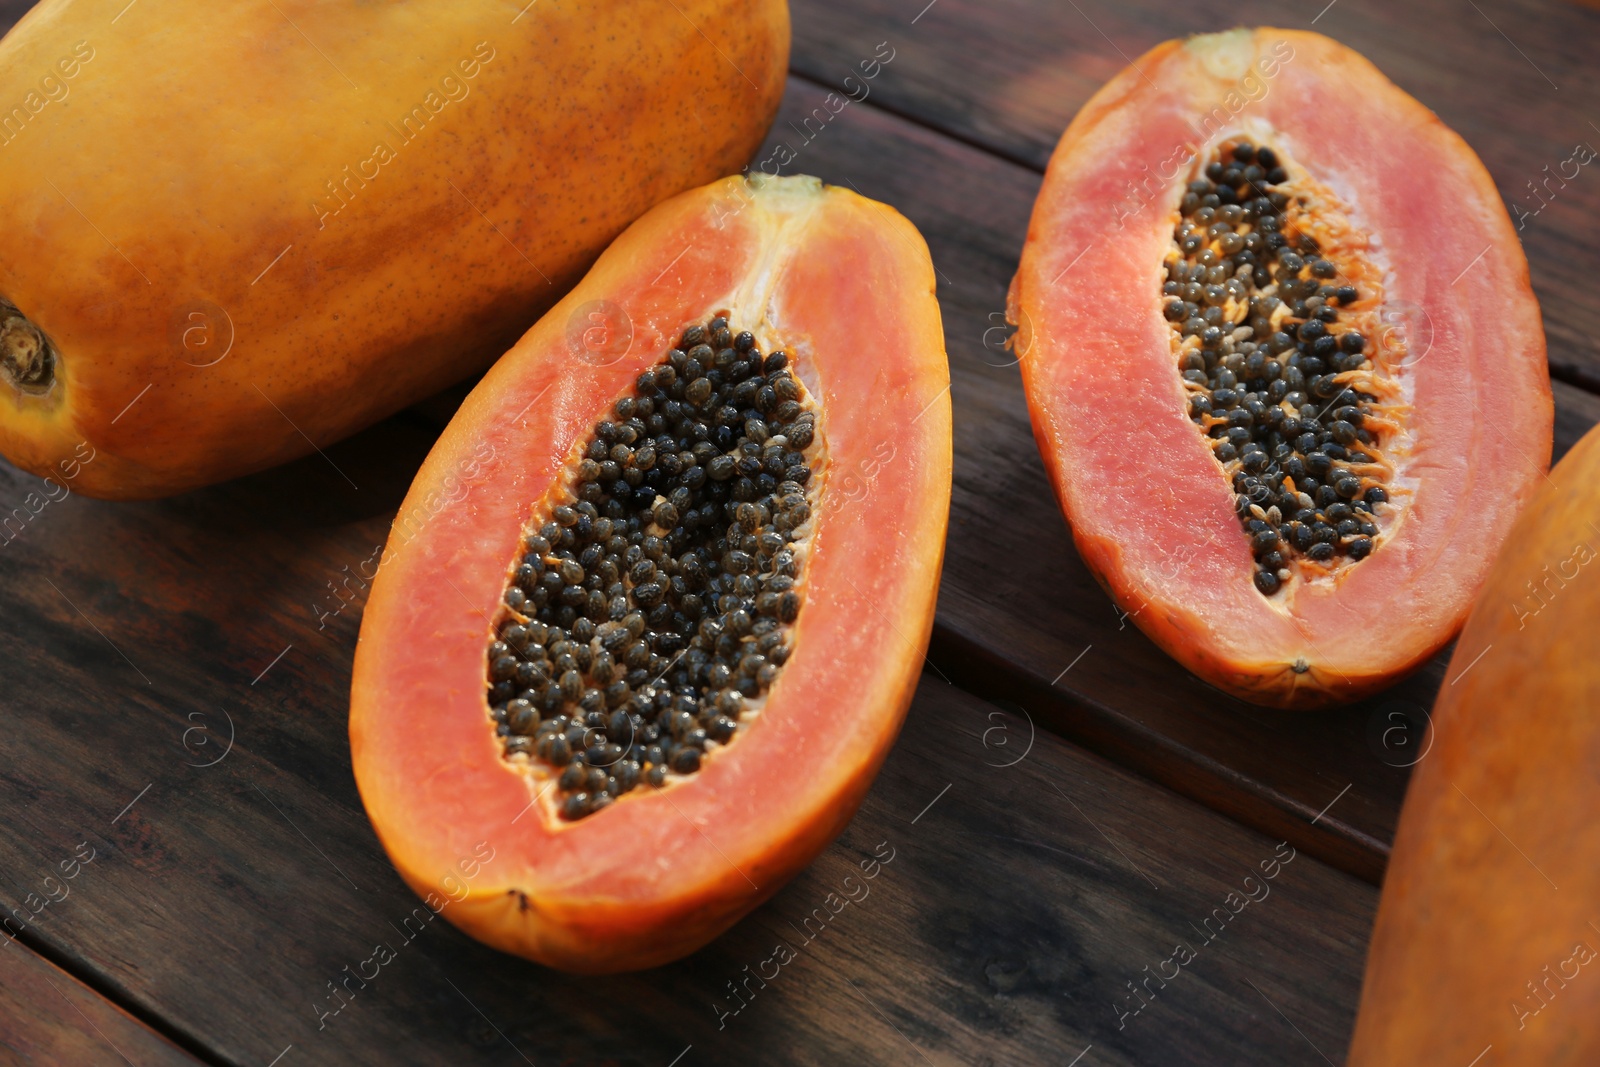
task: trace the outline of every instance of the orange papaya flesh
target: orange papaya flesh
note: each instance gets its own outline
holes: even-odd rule
[[[1351,1066],[1482,1061],[1508,1067],[1576,1067],[1600,1062],[1600,861],[1600,729],[1593,710],[1600,705],[1600,673],[1595,666],[1593,626],[1600,613],[1600,492],[1600,430],[1591,430],[1557,466],[1513,529],[1457,643],[1404,804],[1380,902],[1349,1061]]]
[[[1547,469],[1554,421],[1542,329],[1523,254],[1488,173],[1461,139],[1354,52],[1318,34],[1258,28],[1163,43],[1111,81],[1080,111],[1052,156],[1009,301],[1036,440],[1085,563],[1146,634],[1199,677],[1243,699],[1274,706],[1312,706],[1363,697],[1423,663],[1456,633],[1507,530]]]
[[[918,232],[892,209],[808,178],[726,180],[674,198],[642,217],[474,389],[425,462],[397,518],[364,615],[352,682],[350,729],[355,777],[373,825],[401,876],[457,926],[487,943],[561,969],[593,973],[652,967],[692,952],[746,914],[810,861],[848,822],[897,732],[915,685],[931,625],[948,508],[951,462],[948,372],[930,258]],[[792,528],[799,612],[784,627],[788,656],[726,744],[707,744],[695,773],[668,773],[661,788],[644,781],[577,819],[554,761],[511,742],[496,721],[492,643],[539,605],[512,597],[531,537],[540,536],[556,507],[583,500],[583,463],[602,420],[618,423],[617,401],[638,396],[640,375],[661,365],[687,329],[721,315],[768,355],[781,350],[816,422],[805,455],[808,520]],[[598,688],[593,670],[610,604],[597,623],[582,688]],[[655,521],[657,500],[626,513]],[[558,533],[546,569],[560,567]]]
[[[40,101],[0,131],[0,229],[0,451],[15,464],[95,497],[166,496],[302,456],[481,370],[566,290],[625,226],[656,202],[740,168],[761,141],[783,93],[789,43],[788,6],[780,0],[683,0],[675,5],[631,0],[609,6],[603,21],[572,6],[457,0],[375,5],[350,1],[228,5],[182,0],[120,17],[112,35],[90,4],[40,3],[0,43],[0,99]],[[718,26],[715,44],[695,27]]]

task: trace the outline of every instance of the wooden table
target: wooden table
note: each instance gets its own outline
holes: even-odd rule
[[[368,827],[351,777],[344,716],[360,600],[327,617],[329,583],[370,556],[459,392],[419,406],[326,451],[359,491],[318,458],[168,501],[116,506],[74,496],[52,505],[0,553],[0,821],[0,903],[32,917],[16,941],[0,943],[0,1061],[48,1064],[703,1064],[1314,1064],[1340,1061],[1352,1025],[1369,925],[1418,730],[1384,731],[1421,721],[1443,674],[1443,657],[1381,698],[1331,713],[1292,715],[1249,707],[1190,678],[1122,618],[1076,558],[1034,448],[1000,313],[1043,167],[1060,132],[1086,97],[1131,58],[1165,37],[1240,24],[1314,25],[1359,49],[1468,138],[1510,202],[1579,141],[1600,143],[1592,52],[1600,12],[1552,0],[1443,3],[1066,0],[797,0],[789,93],[772,134],[800,150],[795,167],[896,205],[924,231],[937,264],[953,381],[957,465],[948,550],[930,661],[899,745],[846,834],[775,899],[693,958],[648,974],[575,979],[490,951],[443,923],[432,924],[336,1015],[324,1016],[330,989],[416,906]],[[1600,304],[1591,295],[1600,260],[1600,178],[1583,173],[1523,231],[1545,317],[1558,409],[1558,453],[1600,418]],[[800,928],[858,859],[884,846],[895,856],[864,898],[810,938]],[[799,121],[884,41],[894,54],[870,90],[808,141]],[[1270,892],[1220,926],[1212,915],[1252,872]],[[782,938],[798,956],[768,983],[746,981]],[[19,502],[35,479],[0,464],[0,503]],[[1176,979],[1151,979],[1181,941],[1195,953]],[[28,5],[0,1],[7,25]]]

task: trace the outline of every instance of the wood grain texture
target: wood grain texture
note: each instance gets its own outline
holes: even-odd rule
[[[1376,698],[1332,712],[1281,713],[1255,707],[1204,685],[1168,658],[1124,617],[1081,563],[1056,505],[1034,445],[1013,354],[1004,349],[1004,295],[1024,238],[1039,175],[888,114],[865,104],[843,104],[824,87],[795,78],[777,124],[755,164],[788,159],[783,173],[810,172],[893,205],[918,225],[933,251],[952,373],[956,463],[950,530],[931,660],[941,675],[991,699],[1016,702],[1044,726],[1377,884],[1393,832],[1411,758],[1443,674],[1447,650],[1420,672]],[[1557,458],[1600,417],[1600,398],[1557,382]],[[427,421],[442,426],[460,390],[425,409]],[[870,85],[889,78],[897,55]]]
[[[24,712],[0,743],[0,807],[13,831],[0,839],[3,902],[22,905],[32,877],[85,841],[99,851],[63,904],[43,909],[32,934],[76,971],[225,1064],[387,1062],[593,1063],[856,1062],[1067,1063],[1093,1045],[1091,1063],[1286,1063],[1341,1049],[1351,1024],[1364,936],[1376,898],[1371,888],[1303,854],[1222,929],[1230,892],[1260,891],[1278,843],[1057,740],[1028,722],[927,676],[903,737],[861,814],[840,842],[773,902],[703,952],[669,969],[617,979],[571,979],[489,951],[439,922],[408,938],[418,901],[399,882],[370,831],[350,777],[344,721],[349,663],[365,589],[344,580],[369,559],[438,424],[420,414],[399,418],[296,464],[175,500],[118,506],[73,496],[45,506],[0,552],[0,686]],[[736,1016],[730,986],[770,968],[778,938],[804,941],[819,907],[831,918],[765,988],[752,983]],[[854,139],[840,138],[815,160],[834,180],[870,184]],[[880,842],[895,852],[858,905],[828,900],[854,892]],[[20,502],[40,483],[11,469],[0,472],[0,503]],[[363,986],[355,977],[381,941],[398,957]],[[1149,973],[1166,970],[1180,940],[1196,956],[1164,985]],[[878,167],[897,158],[877,141]],[[801,84],[791,110],[810,106]]]
[[[1047,0],[795,2],[796,68],[782,116],[756,166],[783,140],[797,152],[791,166],[891,203],[921,227],[935,255],[952,369],[957,448],[952,520],[931,664],[899,746],[847,834],[786,891],[699,955],[667,969],[619,979],[570,979],[486,950],[440,922],[408,940],[401,925],[418,904],[385,861],[355,795],[344,728],[350,657],[365,591],[358,576],[460,389],[293,465],[174,500],[118,507],[76,497],[26,507],[42,483],[0,464],[0,517],[24,506],[22,529],[0,534],[0,688],[11,716],[0,747],[0,904],[20,908],[81,841],[99,850],[63,902],[43,908],[26,934],[65,966],[221,1064],[394,1063],[1073,1063],[1089,1064],[1338,1062],[1349,1033],[1375,891],[1303,852],[1210,944],[1197,929],[1284,839],[1372,882],[1381,870],[1420,717],[1441,680],[1440,662],[1379,700],[1331,714],[1291,716],[1248,707],[1197,683],[1120,618],[1077,559],[1036,455],[1001,316],[1044,159],[1075,109],[1130,56],[1175,33],[1289,17],[1275,6],[1051,4]],[[1585,73],[1597,15],[1573,6],[1480,5],[1560,87],[1559,98],[1478,13],[1338,0],[1316,25],[1361,49],[1472,141],[1509,197],[1581,139],[1596,87]],[[1525,231],[1556,365],[1569,380],[1590,382],[1599,317],[1584,286],[1600,196],[1587,169]],[[861,901],[847,906],[734,1016],[730,992],[853,876],[883,841],[897,851]],[[867,98],[818,123],[827,94],[884,42],[894,49]],[[1600,418],[1600,399],[1558,386],[1558,450]],[[331,990],[382,941],[399,957],[331,1016]],[[1136,1016],[1129,984],[1160,970],[1180,939],[1199,950]],[[1122,769],[1050,735],[1052,729],[1112,758]],[[29,4],[0,0],[0,26]]]
[[[143,1067],[191,1067],[200,1062],[59,968],[31,952],[21,942],[7,941],[0,948],[0,1061],[15,1067],[97,1067],[135,1063]]]
[[[0,683],[30,710],[0,742],[6,774],[0,800],[17,830],[0,841],[0,869],[43,872],[85,840],[97,851],[64,903],[44,909],[34,934],[78,968],[229,1063],[281,1063],[434,1062],[663,1064],[690,1048],[683,1062],[904,1063],[920,1054],[937,1063],[1064,1063],[1093,1043],[1097,1063],[1145,1063],[1194,1046],[1193,1063],[1282,1063],[1312,1055],[1278,1010],[1323,1050],[1347,1040],[1374,891],[1302,854],[1268,884],[1260,871],[1277,844],[926,676],[903,737],[862,812],[839,843],[770,904],[691,960],[644,975],[574,980],[483,948],[440,921],[407,938],[402,926],[419,904],[390,868],[366,821],[349,776],[343,717],[355,609],[319,631],[298,605],[316,594],[317,575],[273,567],[281,552],[329,566],[358,555],[383,522],[337,508],[357,493],[307,463],[182,501],[120,509],[71,497],[28,544],[11,544],[0,567],[48,596],[18,605],[0,624]],[[1181,940],[1198,956],[1135,1017],[1129,983],[1170,957]],[[173,639],[197,604],[255,600],[208,639]],[[367,435],[329,453],[367,491],[360,452],[392,457],[397,439]],[[1271,895],[1242,909],[1209,944],[1204,920],[1234,892],[1264,885]],[[316,523],[264,515],[266,497],[325,501]],[[735,1016],[728,982],[744,983],[748,968],[768,974]],[[773,979],[769,959],[784,938],[797,956]],[[398,956],[373,979],[367,961],[381,942]],[[346,977],[365,968],[343,1008],[328,987]],[[6,884],[5,903],[19,903],[29,878]],[[894,854],[868,883],[861,861]],[[294,646],[253,685],[282,642]]]
[[[1013,353],[1004,350],[1004,297],[1022,245],[1040,175],[870,107],[848,104],[824,128],[801,120],[827,107],[828,89],[796,80],[769,144],[786,143],[795,153],[788,171],[808,171],[894,205],[919,226],[933,251],[951,366],[956,455],[951,520],[931,662],[948,678],[987,697],[1018,702],[1045,724],[1120,762],[1377,883],[1406,782],[1407,751],[1440,683],[1445,657],[1375,699],[1333,711],[1290,714],[1253,707],[1196,680],[1142,635],[1099,587],[1076,554],[1036,451]],[[1558,382],[1557,455],[1600,417],[1600,399]],[[897,56],[876,79],[887,82],[902,57]],[[1338,796],[1338,806],[1316,818]]]
[[[1264,0],[1202,0],[1178,5],[1152,0],[1119,3],[1042,0],[936,0],[931,4],[868,0],[846,6],[827,0],[794,0],[794,71],[842,89],[856,62],[887,40],[898,54],[870,86],[869,102],[1041,171],[1072,116],[1102,84],[1154,45],[1168,39],[1242,25],[1273,25],[1324,32],[1361,52],[1464,137],[1483,159],[1515,218],[1528,211],[1522,231],[1535,288],[1542,304],[1552,366],[1566,381],[1600,390],[1600,312],[1590,280],[1600,265],[1600,177],[1591,166],[1568,166],[1569,181],[1560,180],[1561,165],[1581,142],[1600,150],[1600,84],[1593,76],[1593,43],[1600,38],[1600,12],[1586,6],[1531,0],[1500,0],[1471,4],[1387,4],[1377,0],[1315,0],[1290,7]]]

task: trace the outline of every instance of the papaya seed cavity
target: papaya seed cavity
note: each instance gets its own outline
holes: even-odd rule
[[[488,705],[507,760],[532,762],[556,779],[561,817],[575,821],[602,810],[640,786],[659,787],[696,772],[739,734],[791,655],[793,626],[802,607],[801,569],[814,506],[811,466],[817,417],[783,350],[763,355],[750,332],[734,332],[720,316],[689,328],[660,362],[645,370],[585,441],[567,475],[532,512],[487,656]]]
[[[1392,506],[1390,440],[1398,428],[1397,388],[1386,353],[1370,343],[1375,309],[1381,302],[1381,279],[1366,255],[1366,239],[1349,228],[1331,195],[1307,176],[1294,176],[1273,148],[1232,139],[1225,142],[1183,190],[1165,268],[1161,301],[1192,419],[1231,482],[1237,515],[1255,560],[1254,585],[1263,596],[1274,596],[1296,575],[1315,577],[1364,560],[1382,544],[1381,515]]]

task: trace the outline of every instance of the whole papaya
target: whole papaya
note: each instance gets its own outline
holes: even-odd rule
[[[7,459],[39,475],[73,476],[72,487],[95,497],[136,498],[170,494],[287,461],[349,434],[484,367],[567,290],[614,237],[657,201],[739,169],[762,140],[783,91],[790,27],[784,0],[616,0],[599,6],[551,0],[424,0],[379,4],[348,0],[178,0],[108,12],[105,3],[44,0],[0,44],[0,446]]]

